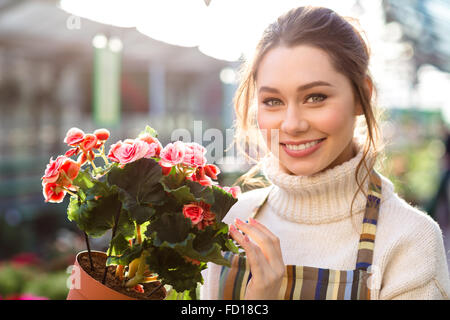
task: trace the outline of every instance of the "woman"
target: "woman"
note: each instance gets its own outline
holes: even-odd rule
[[[244,141],[252,136],[252,129],[256,128],[260,136],[256,147],[264,146],[267,152],[253,169],[243,176],[244,183],[252,178],[261,168],[270,185],[243,193],[224,219],[230,226],[230,234],[245,250],[247,256],[227,255],[232,268],[210,264],[204,275],[205,282],[201,291],[201,299],[447,299],[450,294],[450,283],[442,235],[438,224],[425,213],[411,206],[396,194],[392,182],[373,169],[382,149],[372,98],[375,89],[368,70],[369,52],[359,32],[345,19],[328,8],[307,6],[293,9],[280,17],[266,29],[258,45],[253,61],[247,65],[235,98],[235,109],[237,116],[237,140]],[[365,133],[358,133],[356,124],[361,118],[364,122]]]

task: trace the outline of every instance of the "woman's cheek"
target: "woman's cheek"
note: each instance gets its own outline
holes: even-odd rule
[[[267,147],[271,145],[272,136],[275,136],[272,138],[276,139],[276,134],[277,136],[281,121],[279,120],[279,116],[273,112],[266,112],[262,110],[259,110],[257,120],[259,129],[263,138],[267,145]]]
[[[326,112],[322,113],[316,120],[316,127],[319,131],[327,133],[329,135],[337,134],[338,133],[342,133],[345,128],[349,125],[348,117],[345,112],[337,109],[331,109]]]

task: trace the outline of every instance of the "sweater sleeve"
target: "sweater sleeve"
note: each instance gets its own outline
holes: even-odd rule
[[[381,284],[379,294],[379,299],[385,300],[396,299],[408,299],[421,300],[430,299],[435,300],[448,299],[450,292],[450,282],[446,255],[443,242],[442,232],[439,226],[431,217],[415,208],[402,208],[403,212],[409,211],[409,214],[404,216],[404,231],[396,239],[388,249],[381,260],[382,276]],[[397,211],[397,214],[401,216],[402,212]]]
[[[429,282],[424,285],[410,290],[406,292],[400,294],[392,298],[392,300],[441,300],[443,299],[448,300],[449,298],[442,285],[436,278],[432,278]]]

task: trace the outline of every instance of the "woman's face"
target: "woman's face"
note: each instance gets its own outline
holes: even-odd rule
[[[301,45],[293,48],[277,47],[268,51],[261,61],[258,69],[256,82],[258,106],[258,125],[264,137],[270,151],[278,157],[282,170],[292,175],[311,175],[333,167],[351,159],[356,155],[352,141],[355,126],[356,116],[362,114],[361,106],[355,102],[350,81],[343,75],[339,73],[333,68],[326,52],[311,46]],[[290,151],[293,147],[286,146],[305,141],[322,139],[327,138],[318,145],[310,147],[314,152],[301,156],[297,155],[302,151]]]

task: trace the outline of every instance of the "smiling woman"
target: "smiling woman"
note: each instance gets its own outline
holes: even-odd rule
[[[407,203],[396,194],[392,182],[377,171],[374,166],[382,164],[383,140],[378,125],[382,111],[376,107],[376,90],[368,69],[370,52],[362,36],[349,18],[344,18],[327,7],[297,7],[284,14],[266,28],[251,61],[243,66],[241,82],[235,94],[236,130],[236,143],[247,158],[256,162],[255,166],[235,182],[263,187],[243,193],[222,221],[231,224],[230,235],[242,246],[246,256],[227,254],[231,267],[210,266],[204,276],[202,299],[447,299],[450,294],[450,282],[440,226],[425,213]],[[252,159],[251,149],[261,147],[265,152]],[[253,178],[262,170],[268,185]]]
[[[356,154],[352,140],[357,116],[362,114],[362,108],[360,104],[355,102],[351,84],[348,78],[335,70],[326,52],[321,49],[306,45],[299,45],[293,48],[283,46],[272,49],[261,59],[256,80],[256,85],[258,89],[258,125],[260,129],[266,129],[267,134],[265,138],[267,146],[272,146],[271,136],[271,130],[278,130],[279,146],[270,152],[276,153],[285,172],[296,175],[311,175],[336,166],[353,158]],[[275,105],[268,105],[268,101],[274,100],[280,102]],[[327,81],[314,81],[313,78],[326,79]],[[295,83],[306,83],[298,88]]]

